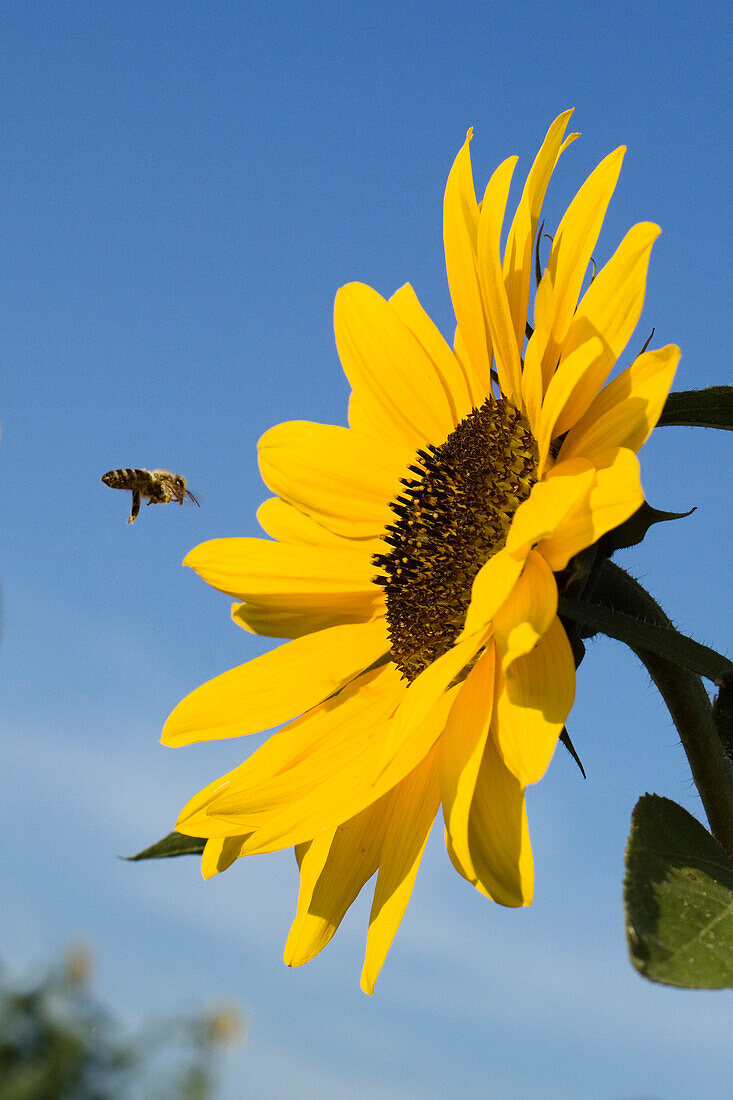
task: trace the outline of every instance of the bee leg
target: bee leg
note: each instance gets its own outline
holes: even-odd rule
[[[132,490],[132,504],[131,513],[127,521],[129,524],[133,524],[139,512],[141,504],[141,498],[139,490]]]

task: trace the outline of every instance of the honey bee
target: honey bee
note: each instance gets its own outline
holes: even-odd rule
[[[125,468],[112,470],[104,474],[101,479],[103,483],[115,489],[130,490],[132,494],[132,509],[127,522],[133,524],[139,512],[142,497],[147,498],[147,504],[167,503],[174,500],[182,505],[186,496],[198,506],[199,502],[193,493],[186,487],[186,479],[182,476],[166,470],[153,470]]]

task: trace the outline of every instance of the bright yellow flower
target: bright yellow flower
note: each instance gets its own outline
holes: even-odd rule
[[[635,328],[642,308],[650,250],[660,230],[650,222],[634,225],[582,295],[592,253],[620,171],[623,147],[606,157],[580,188],[557,228],[535,299],[533,332],[526,322],[541,202],[556,162],[575,135],[564,138],[571,111],[554,121],[530,171],[501,256],[500,238],[515,157],[497,167],[479,206],[473,186],[468,137],[449,174],[443,211],[448,281],[458,325],[452,351],[407,285],[387,301],[366,285],[348,284],[335,297],[335,332],[338,351],[352,389],[348,428],[304,422],[282,423],[264,434],[259,446],[260,472],[274,495],[261,506],[257,517],[270,539],[230,538],[207,541],[185,559],[212,586],[237,598],[233,619],[250,632],[293,640],[199,687],[175,708],[162,737],[168,745],[251,734],[288,722],[242,764],[206,788],[185,807],[175,828],[184,834],[208,838],[202,868],[208,878],[242,856],[294,847],[300,866],[300,895],[284,958],[290,966],[305,963],[325,946],[366,881],[377,872],[361,986],[370,994],[409,899],[430,828],[442,804],[447,850],[456,869],[482,893],[507,907],[531,904],[534,878],[523,791],[544,774],[574,699],[576,667],[558,612],[557,574],[580,552],[630,516],[643,502],[636,455],[660,416],[680,353],[674,345],[644,353],[602,389]]]

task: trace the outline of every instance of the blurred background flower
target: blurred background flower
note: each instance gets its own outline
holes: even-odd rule
[[[92,993],[92,957],[87,949],[77,946],[70,948],[64,961],[35,981],[0,969],[0,1087],[4,1100],[132,1100],[143,1097],[147,1100],[210,1100],[216,1087],[216,1064],[222,1049],[242,1036],[242,1021],[235,1008],[222,1006],[202,1014],[149,1021],[133,1030],[122,1026],[116,1016]]]

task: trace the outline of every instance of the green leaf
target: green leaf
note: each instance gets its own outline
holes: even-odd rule
[[[610,531],[599,540],[601,551],[608,556],[618,551],[641,543],[650,527],[657,523],[686,518],[695,511],[694,507],[688,511],[681,513],[659,510],[653,507],[644,501],[640,507],[628,520]]]
[[[650,652],[678,666],[714,681],[727,672],[733,671],[733,663],[728,658],[682,634],[669,625],[657,625],[636,617],[596,603],[560,597],[558,607],[560,614],[587,628],[604,633],[630,646],[634,651],[643,650]]]
[[[685,988],[714,989],[733,987],[733,862],[723,849],[699,822],[673,800],[648,794],[641,798],[634,809],[626,855],[625,899],[627,942],[632,963],[641,974],[652,981]]]
[[[176,832],[171,832],[164,838],[133,856],[124,858],[130,861],[173,857],[177,856],[202,853],[206,843],[205,839],[186,836]]]
[[[726,430],[733,430],[733,386],[715,386],[700,390],[681,391],[669,394],[657,426],[694,426],[711,427]]]

